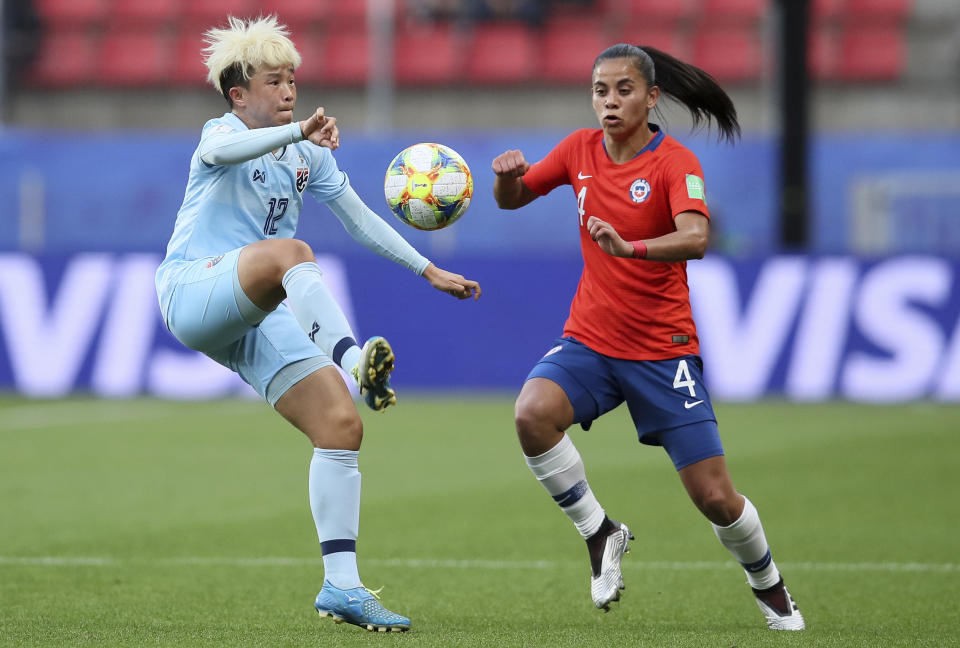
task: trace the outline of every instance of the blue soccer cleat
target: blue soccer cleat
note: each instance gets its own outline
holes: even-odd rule
[[[361,350],[361,357],[357,365],[351,371],[359,386],[360,392],[368,406],[375,411],[383,411],[386,407],[397,404],[397,398],[395,392],[390,385],[389,377],[394,368],[395,356],[389,343],[384,337],[376,336],[367,340]]]
[[[316,599],[315,606],[320,617],[331,617],[336,624],[345,622],[365,628],[369,631],[386,632],[403,632],[409,630],[411,623],[409,619],[388,610],[382,606],[378,599],[379,590],[372,591],[362,587],[345,590],[337,589],[326,580]]]

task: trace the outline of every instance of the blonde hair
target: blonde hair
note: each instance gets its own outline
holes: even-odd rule
[[[228,15],[228,28],[212,28],[205,33],[204,41],[208,45],[203,49],[205,65],[208,69],[207,80],[229,101],[229,89],[239,81],[247,82],[261,66],[276,67],[289,65],[295,68],[301,64],[301,58],[289,36],[286,26],[279,23],[276,14],[245,20]],[[223,87],[228,80],[235,81],[228,87]]]

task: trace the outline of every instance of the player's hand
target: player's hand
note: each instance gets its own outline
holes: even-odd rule
[[[434,288],[462,300],[473,296],[474,301],[480,298],[481,290],[478,282],[466,279],[462,275],[449,272],[439,268],[431,262],[423,273],[423,277],[427,279]]]
[[[590,216],[587,222],[587,226],[588,232],[592,239],[597,242],[601,249],[608,254],[614,256],[632,258],[634,251],[633,245],[621,238],[614,228],[608,223],[594,216]]]
[[[320,106],[309,119],[300,122],[301,130],[305,139],[319,146],[325,147],[334,150],[339,147],[339,130],[336,124],[336,118],[325,115],[324,108]]]
[[[509,150],[494,158],[492,162],[492,169],[497,176],[505,178],[518,178],[524,175],[529,170],[530,165],[525,159],[522,152],[518,150]]]

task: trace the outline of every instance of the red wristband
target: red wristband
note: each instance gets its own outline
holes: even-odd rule
[[[640,240],[636,241],[632,241],[631,243],[633,247],[633,258],[638,259],[645,259],[647,255],[647,247],[644,241]]]

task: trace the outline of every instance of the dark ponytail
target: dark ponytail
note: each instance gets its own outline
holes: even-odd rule
[[[594,69],[603,60],[619,58],[629,58],[650,86],[659,86],[661,92],[686,106],[692,116],[694,129],[708,122],[712,116],[722,136],[731,142],[740,136],[741,131],[732,100],[713,78],[700,68],[684,62],[658,49],[648,46],[637,46],[626,44],[618,44],[605,49],[595,60]]]

